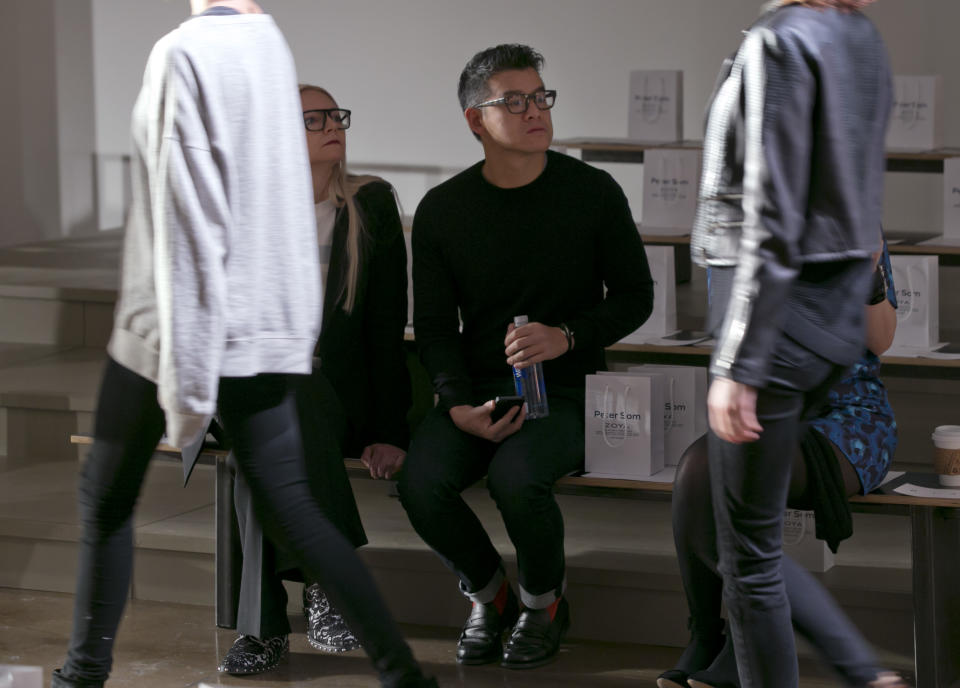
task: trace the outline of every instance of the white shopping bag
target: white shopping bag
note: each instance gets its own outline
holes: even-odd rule
[[[683,139],[682,121],[683,117],[683,72],[678,70],[637,70],[630,73],[629,111],[628,120],[628,138],[644,142],[675,142]]]
[[[835,562],[835,556],[825,542],[816,538],[816,530],[815,515],[813,511],[788,509],[784,513],[783,552],[810,571],[823,572],[833,567]]]
[[[690,445],[706,433],[708,428],[706,403],[707,383],[707,371],[705,367],[660,365],[643,365],[629,368],[627,373],[656,373],[665,376],[664,405],[665,422],[664,463],[668,466],[676,466],[683,454]]]
[[[664,435],[663,406],[664,377],[660,375],[634,375],[599,374],[586,376],[585,387],[585,471],[592,476],[644,480],[663,469],[663,439]]]
[[[943,237],[960,238],[960,158],[949,158],[944,161],[943,180],[944,192]]]
[[[942,144],[943,116],[942,80],[940,76],[914,76],[898,75],[893,77],[894,99],[886,139],[886,148],[892,150],[929,150],[939,148]]]
[[[652,313],[639,329],[619,340],[623,343],[641,343],[671,334],[677,330],[676,278],[673,246],[645,246],[646,253],[654,285],[654,299]]]
[[[6,665],[0,664],[0,688],[42,688],[43,682],[43,676],[42,667],[35,666]]]
[[[892,279],[897,291],[897,328],[891,349],[916,349],[929,350],[939,344],[939,277],[937,256],[913,255],[892,255],[890,260],[893,271]]]
[[[657,232],[664,229],[692,229],[697,206],[697,187],[700,174],[701,153],[697,150],[675,149],[651,149],[644,152],[644,176],[642,218],[643,231],[647,233],[677,233],[673,232]]]

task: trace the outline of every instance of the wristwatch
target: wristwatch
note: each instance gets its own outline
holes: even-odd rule
[[[876,305],[881,303],[886,300],[888,285],[888,281],[885,267],[882,262],[878,262],[877,267],[874,273],[873,288],[870,297],[868,301],[868,305]]]
[[[567,347],[567,352],[571,351],[574,347],[575,341],[574,336],[574,332],[564,323],[560,323],[559,327],[565,336],[567,341],[568,349]]]

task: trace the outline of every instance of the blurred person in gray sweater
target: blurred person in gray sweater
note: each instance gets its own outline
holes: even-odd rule
[[[322,309],[317,236],[300,101],[292,55],[273,19],[251,0],[191,0],[193,16],[157,42],[149,58],[133,115],[133,202],[126,229],[121,288],[95,420],[95,441],[79,480],[79,497],[82,526],[73,630],[65,664],[53,674],[53,687],[103,687],[111,670],[113,644],[129,590],[132,565],[132,515],[151,456],[164,431],[170,444],[184,448],[200,440],[213,414],[218,411],[251,494],[258,519],[273,540],[282,544],[323,588],[365,646],[384,686],[413,687],[437,685],[424,677],[354,548],[322,514],[309,490],[292,388],[310,370]]]

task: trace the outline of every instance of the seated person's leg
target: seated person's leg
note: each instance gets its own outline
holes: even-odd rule
[[[684,453],[678,465],[674,485],[671,509],[674,540],[682,582],[689,609],[688,627],[691,633],[690,642],[672,669],[665,672],[658,678],[658,688],[686,688],[689,675],[708,668],[724,646],[723,621],[720,615],[722,598],[722,579],[717,572],[716,530],[714,525],[706,440],[705,436],[695,441]]]
[[[265,537],[253,511],[250,489],[239,470],[235,479],[234,500],[244,553],[237,627],[240,636],[221,662],[220,669],[235,676],[265,672],[276,666],[288,652],[287,636],[291,631],[287,615],[287,595],[283,583],[284,577],[302,581],[302,575],[290,553],[279,550]],[[311,490],[317,502],[339,531],[358,548],[367,542],[343,462],[340,440],[345,431],[345,420],[342,407],[331,386],[321,372],[315,370],[312,376],[295,379],[298,416],[303,437],[305,465]],[[309,623],[308,642],[317,649],[338,652],[356,649],[359,643],[317,585],[305,581],[304,608]],[[236,459],[232,454],[229,461],[236,471]]]
[[[305,460],[311,492],[324,513],[338,530],[358,549],[368,542],[345,467],[343,446],[347,433],[347,419],[342,403],[321,369],[315,369],[311,375],[300,380],[296,390],[298,414],[304,442]],[[288,552],[279,552],[277,568],[285,578],[304,581],[303,610],[308,622],[307,639],[311,646],[324,652],[339,653],[359,648],[361,644],[319,585],[295,569],[295,562]]]
[[[423,420],[413,437],[398,484],[401,501],[415,530],[460,580],[460,590],[475,604],[459,639],[457,657],[462,664],[483,664],[498,660],[501,651],[500,634],[506,622],[512,622],[503,588],[505,581],[502,559],[479,520],[463,499],[461,492],[484,476],[496,445],[486,440],[464,433],[455,426],[445,411],[433,408]]]
[[[287,655],[289,645],[287,636],[291,631],[286,611],[287,595],[276,566],[276,550],[265,536],[254,514],[250,489],[242,473],[237,471],[234,486],[234,504],[237,514],[243,557],[237,624],[239,636],[222,660],[219,669],[232,675],[249,675],[271,670]],[[235,458],[232,454],[229,461],[235,468]]]
[[[552,491],[557,479],[583,467],[583,408],[578,402],[556,396],[550,400],[550,416],[525,422],[520,431],[504,440],[491,463],[488,478],[489,490],[503,516],[508,533],[517,551],[521,600],[525,608],[504,651],[504,666],[520,668],[543,664],[555,655],[569,623],[569,611],[563,596],[566,584],[563,540],[564,530],[562,516]]]
[[[459,431],[444,411],[433,409],[426,416],[414,436],[398,484],[400,499],[414,528],[423,539],[460,578],[462,588],[468,595],[482,590],[501,567],[501,559],[479,520],[460,495],[462,491],[482,478],[486,474],[488,462],[494,448],[494,444]]]
[[[220,412],[241,468],[251,488],[256,514],[267,535],[297,556],[305,572],[319,582],[361,639],[384,685],[425,685],[420,669],[368,571],[350,544],[322,513],[309,490],[294,402],[283,376],[260,375],[255,378],[225,378],[221,380],[219,399]]]

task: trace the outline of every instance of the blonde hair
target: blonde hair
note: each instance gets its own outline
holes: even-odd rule
[[[337,297],[346,313],[351,313],[356,302],[359,280],[362,246],[366,237],[365,221],[355,202],[355,196],[358,190],[365,185],[377,181],[386,183],[382,178],[372,175],[351,175],[346,172],[346,162],[345,157],[334,166],[329,185],[329,193],[337,208],[346,207],[348,216],[348,227],[346,240],[347,270],[346,281]],[[324,94],[336,103],[332,95],[324,88],[309,84],[301,84],[298,92],[315,91]]]

